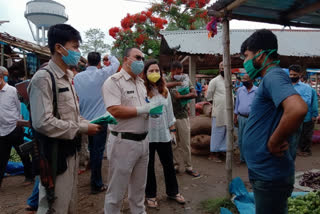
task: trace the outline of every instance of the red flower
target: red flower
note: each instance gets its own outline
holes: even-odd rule
[[[206,18],[207,16],[207,11],[205,11],[198,16],[201,18]]]
[[[143,34],[140,34],[135,40],[138,45],[144,44],[143,43],[147,38],[147,36]]]
[[[152,11],[147,11],[145,15],[150,18],[152,15]]]
[[[174,4],[176,2],[173,0],[162,0],[169,5]]]
[[[131,29],[129,28],[133,27],[134,23],[134,17],[132,16],[129,15],[131,14],[127,14],[127,16],[121,20],[121,25],[123,29]]]
[[[117,27],[112,27],[114,28],[110,28],[109,31],[109,35],[113,37],[115,40],[116,38],[116,36],[119,31],[120,33],[120,29]]]
[[[195,0],[190,0],[188,4],[189,7],[191,8],[195,8],[196,7],[196,3]]]
[[[153,16],[151,17],[150,18],[151,22],[153,23],[157,23],[158,22],[158,18]]]

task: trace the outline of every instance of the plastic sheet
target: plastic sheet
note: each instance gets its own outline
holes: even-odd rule
[[[24,174],[24,168],[22,162],[13,162],[9,161],[7,165],[6,170],[7,175],[17,175]]]
[[[220,214],[232,214],[232,212],[225,208],[221,207],[220,210]]]
[[[240,177],[235,177],[232,181],[229,186],[229,189],[230,193],[234,195],[233,199],[232,200],[233,202],[236,206],[240,214],[255,214],[254,194],[251,192],[249,193],[245,187],[244,183],[243,182]],[[293,192],[291,196],[292,197],[302,196],[308,193],[309,192]]]

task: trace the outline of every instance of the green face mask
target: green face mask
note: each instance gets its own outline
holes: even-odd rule
[[[274,50],[270,50],[270,52],[267,55],[261,67],[258,69],[255,68],[253,61],[255,59],[262,54],[269,50],[265,50],[261,51],[258,55],[254,56],[252,59],[248,60],[247,61],[243,63],[243,65],[246,71],[250,78],[250,79],[254,80],[262,70],[266,67],[271,64],[279,64],[280,62],[281,61],[277,60],[271,62],[267,64],[265,64],[268,58],[272,53],[276,51],[276,49],[272,49]]]

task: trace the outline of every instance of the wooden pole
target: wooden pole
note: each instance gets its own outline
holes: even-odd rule
[[[226,196],[230,198],[231,196],[229,192],[229,185],[232,179],[232,169],[233,147],[233,143],[234,139],[233,132],[233,98],[232,91],[231,68],[230,45],[229,22],[230,21],[226,18],[225,17],[222,22],[223,42],[223,55],[224,75],[226,94],[227,126],[227,140],[226,163],[226,171],[227,183]]]
[[[196,80],[195,82],[196,68],[196,60],[195,56],[189,56],[189,76],[190,80],[194,86],[194,87],[196,86],[195,84]],[[195,99],[192,99],[192,100],[190,104],[190,112],[191,116],[195,116]]]
[[[25,78],[26,79],[28,79],[27,65],[26,60],[26,55],[24,50],[23,52],[23,56],[24,64]]]
[[[1,66],[5,65],[4,64],[4,46],[5,45],[1,44]]]
[[[315,88],[317,93],[318,93],[318,73],[316,73],[316,84]]]

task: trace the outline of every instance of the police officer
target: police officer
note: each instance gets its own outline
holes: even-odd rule
[[[104,100],[107,111],[113,115],[117,120],[118,124],[109,126],[111,132],[107,146],[107,155],[109,162],[109,170],[108,174],[109,180],[109,186],[106,194],[104,210],[107,214],[120,214],[121,203],[128,187],[128,196],[131,213],[136,214],[141,214],[146,213],[144,203],[145,189],[147,174],[148,159],[149,147],[146,139],[148,123],[148,114],[151,108],[152,108],[146,99],[147,95],[143,80],[138,75],[143,71],[144,65],[143,61],[144,59],[143,54],[138,48],[129,48],[124,51],[123,66],[121,71],[115,74],[105,81],[102,90]]]

